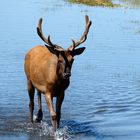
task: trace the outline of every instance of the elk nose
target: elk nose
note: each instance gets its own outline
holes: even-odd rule
[[[71,75],[70,71],[69,73],[66,74],[67,77],[70,77]]]
[[[66,79],[70,77],[71,75],[71,73],[69,71],[68,73],[64,73],[64,76]]]

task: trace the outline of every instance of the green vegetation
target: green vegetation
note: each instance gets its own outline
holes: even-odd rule
[[[68,0],[68,1],[73,3],[84,4],[92,6],[101,6],[114,7],[115,6],[112,2],[111,0]]]

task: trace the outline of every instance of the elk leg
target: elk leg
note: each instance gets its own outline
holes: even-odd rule
[[[35,89],[31,82],[31,81],[28,80],[28,93],[30,101],[29,102],[30,116],[30,121],[33,122],[33,118],[34,104],[34,95]]]
[[[59,128],[59,124],[61,116],[61,106],[64,99],[64,92],[62,95],[57,97],[56,104],[56,109],[57,121],[57,125]]]
[[[49,110],[52,124],[54,128],[55,131],[57,128],[57,123],[56,114],[53,107],[52,98],[50,94],[46,93],[45,96],[46,100]]]
[[[39,107],[36,120],[37,122],[41,122],[41,121],[43,117],[42,106],[41,97],[41,93],[42,92],[38,91],[38,109]]]

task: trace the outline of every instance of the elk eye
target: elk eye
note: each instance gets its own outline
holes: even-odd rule
[[[65,64],[65,62],[63,61],[59,61],[60,64]]]
[[[60,54],[63,55],[64,55],[65,52],[64,51],[60,51]]]

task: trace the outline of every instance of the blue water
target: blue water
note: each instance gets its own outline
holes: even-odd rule
[[[140,8],[130,7],[111,8],[99,7],[90,7],[82,5],[74,5],[61,0],[56,1],[54,0],[29,0],[16,0],[10,1],[6,0],[1,2],[0,7],[0,139],[7,140],[16,140],[14,139],[27,140],[61,139],[84,140],[140,140],[140,59]],[[26,79],[23,68],[25,55],[29,49],[38,44],[44,44],[38,36],[37,37],[36,28],[39,17],[43,17],[43,31],[46,36],[50,34],[53,42],[60,45],[65,48],[69,47],[71,44],[71,38],[79,39],[84,29],[84,16],[88,14],[93,23],[89,33],[87,41],[82,46],[86,46],[86,50],[82,55],[75,58],[72,71],[71,83],[66,92],[66,96],[62,108],[62,116],[60,128],[55,135],[52,131],[48,110],[44,98],[43,102],[44,119],[42,124],[30,124],[28,120],[29,111],[28,106],[29,99],[27,93]],[[37,111],[37,102],[35,105],[35,115]]]

